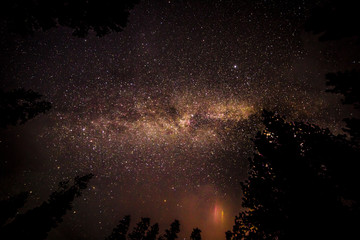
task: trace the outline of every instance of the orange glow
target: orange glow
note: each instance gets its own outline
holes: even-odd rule
[[[224,221],[224,211],[221,206],[220,204],[216,203],[214,207],[213,214],[213,219],[215,223],[219,223],[219,222],[223,223]]]

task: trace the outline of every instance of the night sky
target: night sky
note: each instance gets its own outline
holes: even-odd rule
[[[182,238],[189,237],[192,228],[199,227],[205,240],[225,239],[224,232],[232,228],[234,217],[241,209],[241,188],[239,183],[247,177],[247,158],[253,155],[252,139],[261,128],[261,110],[266,109],[275,111],[291,120],[300,120],[326,127],[338,134],[343,126],[342,119],[352,114],[352,109],[343,106],[338,95],[326,93],[325,73],[355,68],[360,64],[359,51],[353,47],[351,39],[332,42],[320,42],[317,36],[302,29],[315,1],[289,1],[281,4],[276,1],[143,1],[132,10],[127,26],[121,33],[113,33],[100,38],[91,33],[85,38],[73,37],[70,29],[60,27],[25,38],[18,37],[9,43],[2,36],[1,66],[2,88],[8,90],[21,87],[39,92],[54,105],[50,111],[22,125],[1,130],[0,147],[1,168],[0,173],[0,198],[23,191],[31,191],[31,196],[25,208],[34,207],[46,199],[60,181],[89,173],[95,174],[84,194],[74,201],[74,211],[67,214],[60,226],[50,232],[49,239],[103,239],[124,215],[131,214],[133,224],[143,217],[150,217],[152,223],[159,222],[161,233],[175,218],[180,220]]]

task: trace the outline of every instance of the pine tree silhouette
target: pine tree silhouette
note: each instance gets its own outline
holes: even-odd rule
[[[12,32],[18,33],[25,36],[40,30],[44,31],[59,26],[64,26],[73,29],[73,35],[80,37],[84,37],[88,34],[89,30],[93,30],[100,37],[112,32],[121,32],[126,25],[128,20],[129,12],[140,0],[78,0],[74,1],[58,0],[29,0],[25,1],[19,0],[5,0],[2,4],[2,9],[0,13],[1,19],[7,29]]]
[[[312,14],[305,24],[305,30],[312,32],[315,34],[320,34],[320,41],[336,40],[348,37],[360,37],[360,30],[357,24],[360,20],[359,12],[356,1],[351,1],[331,0],[329,1],[324,1],[314,9],[312,10]]]
[[[358,191],[360,179],[358,174],[360,154],[359,149],[355,148],[346,140],[345,136],[334,136],[326,129],[321,129],[317,126],[296,122],[287,122],[281,117],[273,113],[264,111],[264,120],[265,130],[257,134],[254,141],[256,153],[249,159],[250,167],[248,180],[241,184],[244,196],[242,205],[245,210],[235,220],[233,231],[227,233],[228,239],[306,239],[311,238],[323,239],[335,237],[345,239],[355,233],[357,224],[359,224],[359,195]]]
[[[110,236],[104,239],[107,240],[123,240],[127,239],[136,240],[156,240],[159,233],[159,225],[160,224],[156,223],[150,227],[150,218],[141,218],[141,222],[138,222],[131,233],[127,234],[129,228],[130,222],[130,215],[125,216],[113,230]],[[180,231],[180,227],[179,229],[180,224],[178,220],[174,220],[169,229],[165,231],[165,234],[158,237],[158,240],[173,239],[179,238],[177,235]],[[201,238],[200,234],[196,236],[200,236],[200,240]],[[202,231],[199,230],[198,234]]]
[[[133,231],[128,235],[129,239],[134,240],[141,240],[145,239],[146,234],[150,225],[150,218],[141,218],[141,221],[137,223],[136,227],[134,227]]]
[[[348,71],[335,73],[329,73],[326,75],[327,81],[326,85],[333,88],[325,90],[329,92],[343,95],[342,103],[345,104],[354,106],[355,109],[360,110],[360,72],[357,70]],[[356,118],[347,118],[344,119],[346,126],[343,130],[348,133],[351,137],[353,144],[359,146],[360,144],[360,119]]]
[[[150,229],[147,233],[144,239],[147,240],[156,240],[157,236],[159,233],[159,227],[158,223],[154,223],[156,224],[152,225]]]
[[[46,101],[41,100],[42,95],[31,90],[18,89],[8,92],[0,91],[0,127],[3,128],[7,127],[9,125],[14,125],[23,124],[36,116],[41,113],[45,113],[47,111],[51,108],[51,103]]]
[[[203,239],[201,237],[201,230],[198,228],[194,228],[191,234],[190,239],[191,240],[199,240]]]
[[[126,215],[113,230],[110,236],[104,239],[107,240],[126,240],[126,236],[129,228],[130,222],[130,215]]]
[[[29,192],[23,192],[19,194],[0,201],[0,214],[1,212],[0,219],[0,227],[4,225],[6,221],[12,218],[16,215],[19,208],[23,207],[29,195]]]
[[[163,238],[167,240],[174,240],[178,238],[177,234],[180,232],[180,224],[178,220],[174,220],[174,222],[170,224],[170,229],[166,229]]]
[[[66,213],[67,211],[72,209],[72,203],[75,198],[81,195],[81,191],[86,188],[89,181],[93,176],[91,173],[82,177],[76,177],[72,186],[70,186],[68,181],[59,183],[59,189],[51,194],[48,200],[42,203],[40,206],[30,210],[23,214],[17,215],[15,219],[0,229],[0,233],[1,239],[45,239],[49,231],[53,228],[57,227],[58,224],[62,222],[62,218]]]

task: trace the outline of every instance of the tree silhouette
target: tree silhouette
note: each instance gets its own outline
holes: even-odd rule
[[[19,194],[0,201],[0,213],[1,211],[0,220],[0,227],[4,225],[6,221],[14,217],[17,213],[19,208],[23,207],[29,195],[29,192],[23,192]]]
[[[14,125],[23,124],[27,121],[33,118],[39,114],[48,111],[51,107],[51,103],[41,100],[42,95],[31,90],[18,89],[8,92],[0,91],[0,127],[4,128],[10,125]]]
[[[72,186],[70,186],[68,181],[59,183],[59,187],[58,190],[52,193],[47,201],[43,202],[40,206],[30,210],[23,214],[17,215],[15,219],[0,229],[0,233],[1,239],[45,239],[49,231],[57,226],[62,221],[62,217],[66,214],[67,211],[72,209],[72,203],[75,197],[81,196],[81,191],[86,188],[89,181],[93,176],[91,173],[82,177],[76,177]]]
[[[174,222],[170,224],[170,229],[166,229],[163,238],[167,240],[174,240],[178,238],[177,234],[180,232],[180,224],[178,220],[174,220]]]
[[[6,0],[2,5],[1,15],[5,25],[9,31],[18,33],[22,35],[28,35],[38,30],[44,31],[59,26],[65,26],[73,29],[73,35],[80,37],[85,37],[90,30],[96,31],[96,35],[100,37],[112,32],[121,32],[126,25],[130,11],[140,0],[124,0],[120,1],[116,0],[50,0]]]
[[[129,228],[130,222],[130,216],[128,215],[126,215],[113,230],[111,234],[111,235],[104,239],[109,240],[126,240],[126,236]]]
[[[235,223],[231,232],[230,230],[225,233],[226,237],[226,240],[240,240],[245,239],[245,235],[247,239],[258,239],[258,234],[256,234],[254,225],[250,222],[248,221],[248,217],[249,213],[247,212],[241,212],[240,211],[239,216],[235,216]]]
[[[344,104],[352,104],[356,109],[360,109],[360,72],[356,70],[351,70],[353,71],[349,71],[334,73],[328,73],[326,76],[327,80],[328,80],[326,84],[334,88],[326,90],[328,92],[341,94],[344,96],[343,103]]]
[[[316,238],[320,239],[333,238],[345,239],[355,233],[356,227],[359,223],[359,177],[358,173],[360,156],[359,149],[355,148],[346,140],[345,136],[334,136],[326,129],[321,129],[316,126],[298,122],[287,122],[278,115],[263,111],[265,130],[258,133],[254,141],[256,151],[253,158],[249,159],[250,167],[248,180],[241,184],[244,196],[242,206],[246,209],[235,218],[235,224],[232,232],[227,232],[227,239],[301,239]]]
[[[107,237],[106,240],[123,240],[127,239],[136,240],[156,240],[159,233],[159,227],[158,223],[153,224],[155,225],[150,226],[150,218],[141,218],[141,221],[137,223],[132,232],[127,235],[130,223],[130,215],[125,216],[113,230],[110,236]],[[180,231],[180,227],[179,229],[180,224],[178,220],[175,220],[171,225],[169,230],[166,230],[164,236],[159,236],[158,240],[171,239],[175,239],[179,237],[177,235]],[[199,234],[200,238],[201,240],[201,236]],[[201,230],[199,233],[200,234]]]
[[[353,71],[349,71],[334,73],[329,73],[326,75],[327,81],[327,86],[331,86],[332,88],[325,91],[333,93],[342,94],[344,97],[342,101],[343,104],[353,105],[355,109],[360,110],[360,72],[356,70],[351,70]],[[348,133],[351,137],[352,142],[356,145],[360,145],[360,119],[354,118],[346,118],[344,120],[347,126],[343,130]]]
[[[226,240],[230,240],[233,239],[233,232],[229,230],[226,232],[225,231]],[[236,226],[236,225],[237,224],[233,225]],[[237,232],[235,231],[234,231],[235,233]]]
[[[191,234],[190,239],[191,240],[199,240],[203,239],[201,237],[201,230],[198,228],[194,228]]]
[[[360,37],[360,29],[357,24],[360,22],[360,17],[356,1],[351,1],[331,0],[329,1],[325,1],[320,5],[313,10],[311,15],[305,25],[305,29],[314,33],[315,34],[321,34],[319,39],[322,41],[335,40],[347,37]]]
[[[146,234],[150,225],[150,218],[141,218],[141,221],[137,223],[136,228],[135,226],[133,230],[129,235],[129,239],[134,240],[141,240],[145,239]]]
[[[156,238],[159,233],[159,227],[158,223],[154,223],[156,224],[152,225],[150,229],[147,233],[144,239],[149,240],[156,240]]]

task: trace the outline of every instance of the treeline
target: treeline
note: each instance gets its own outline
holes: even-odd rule
[[[320,128],[316,126],[300,122],[288,122],[278,115],[271,112],[263,112],[265,130],[257,135],[254,141],[255,145],[254,157],[249,160],[250,166],[248,179],[241,184],[243,193],[242,206],[244,210],[235,219],[235,223],[232,230],[226,233],[226,240],[268,239],[351,239],[358,234],[358,227],[360,223],[360,210],[359,206],[360,194],[359,190],[360,177],[359,173],[360,161],[360,149],[354,137],[349,141],[345,135],[334,136],[329,130]],[[352,129],[348,131],[353,134]]]
[[[159,224],[157,223],[150,225],[150,218],[141,218],[141,221],[137,223],[132,232],[128,233],[130,222],[130,215],[125,216],[113,230],[111,234],[104,240],[127,240],[125,239],[134,240],[174,240],[178,238],[178,234],[180,231],[180,222],[176,219],[172,224],[171,222],[170,228],[165,230],[165,233],[159,236]],[[190,240],[201,240],[201,230],[197,228],[194,228],[190,236]]]
[[[23,192],[17,195],[4,200],[0,201],[0,239],[46,239],[50,230],[57,227],[61,223],[66,212],[72,210],[72,203],[75,197],[81,196],[82,190],[86,189],[89,181],[93,177],[92,173],[84,176],[75,178],[73,184],[69,186],[69,181],[60,182],[57,190],[51,194],[48,200],[43,202],[40,206],[34,208],[20,215],[18,210],[23,207],[29,195],[29,192]],[[129,232],[130,220],[130,215],[126,215],[111,232],[111,234],[104,240],[173,240],[177,239],[180,231],[180,222],[177,220],[171,223],[170,228],[165,230],[164,234],[159,235],[159,223],[150,224],[150,218],[142,218],[136,225],[131,232]],[[201,230],[195,227],[190,236],[190,240],[201,240]]]
[[[58,186],[58,190],[52,193],[47,201],[45,201],[39,206],[27,211],[27,212],[19,215],[19,209],[23,207],[29,195],[29,192],[24,192],[4,200],[0,201],[0,210],[1,214],[0,221],[0,239],[46,239],[48,232],[53,228],[57,227],[59,223],[61,223],[66,212],[72,209],[72,203],[75,198],[81,195],[82,190],[86,189],[89,181],[93,176],[92,173],[84,176],[75,178],[73,184],[69,186],[69,181],[60,182]]]

